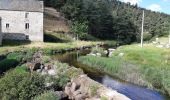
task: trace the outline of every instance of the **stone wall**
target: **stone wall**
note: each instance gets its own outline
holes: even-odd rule
[[[27,40],[26,37],[26,35],[21,33],[3,33],[2,36],[3,34],[3,39],[10,40]]]
[[[28,35],[26,36],[30,39],[28,40],[35,41],[43,41],[43,12],[32,12],[18,11],[14,11],[0,10],[0,17],[2,18],[1,23],[2,32],[4,36],[5,39],[17,39],[22,40],[27,38],[24,36]],[[24,28],[26,27],[25,24],[28,23],[29,23],[29,29]],[[7,29],[7,24],[9,24],[9,25]],[[26,16],[27,13],[27,18]]]
[[[0,31],[0,45],[2,45],[2,33]]]
[[[0,45],[2,45],[2,38],[1,25],[1,17],[0,19]]]

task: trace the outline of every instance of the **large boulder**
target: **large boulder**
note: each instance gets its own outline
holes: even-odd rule
[[[69,98],[69,99],[78,100],[100,100],[100,98],[105,97],[108,99],[106,100],[130,100],[130,99],[123,95],[113,90],[109,89],[97,82],[96,82],[85,75],[80,75],[80,76],[76,78],[71,80],[71,82],[66,85],[65,90],[65,94],[67,94]]]

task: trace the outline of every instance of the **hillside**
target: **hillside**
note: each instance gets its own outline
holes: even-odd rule
[[[144,9],[145,13],[145,25],[144,23],[145,40],[150,40],[152,37],[157,36],[161,36],[166,35],[169,33],[170,25],[170,15],[162,13],[150,11],[143,8],[138,7],[138,5],[131,5],[128,3],[124,3],[117,0],[61,0],[45,0],[45,5],[48,6],[53,7],[59,11],[64,14],[65,18],[66,18],[71,21],[72,21],[71,29],[73,33],[78,34],[83,37],[87,36],[83,34],[89,34],[93,36],[98,38],[108,40],[106,39],[116,40],[125,43],[130,43],[140,41],[141,26],[142,12]]]
[[[69,30],[68,23],[67,19],[64,18],[60,13],[61,12],[59,12],[53,8],[47,7],[45,8],[44,17],[44,28],[45,32],[55,32],[53,31],[58,32],[68,32]]]

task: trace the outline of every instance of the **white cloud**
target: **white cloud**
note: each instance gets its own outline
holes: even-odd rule
[[[153,11],[161,11],[162,9],[160,5],[156,4],[152,4],[148,7],[147,8]]]
[[[166,2],[170,1],[170,0],[164,0],[162,1]]]
[[[132,4],[133,5],[138,4],[143,0],[120,0],[123,2],[128,3],[128,2]]]

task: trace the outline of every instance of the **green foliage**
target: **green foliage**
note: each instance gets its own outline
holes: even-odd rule
[[[71,32],[72,32],[77,35],[79,35],[80,38],[83,34],[87,34],[88,30],[88,25],[87,27],[88,23],[89,22],[82,22],[84,23],[76,21],[74,22],[73,23],[71,27]]]
[[[0,99],[3,100],[30,100],[31,98],[44,92],[45,88],[44,82],[44,78],[41,76],[35,73],[29,74],[31,73],[24,72],[26,73],[18,73],[18,71],[16,70],[12,70],[14,71],[10,71],[5,74],[5,76],[0,79]]]
[[[26,61],[30,61],[32,59],[33,51],[31,50],[29,50],[25,52],[13,52],[8,54],[6,58],[7,59],[5,59],[1,61],[0,62],[0,71],[3,72],[4,72],[10,69],[10,68],[14,68],[19,64],[21,64]]]
[[[97,95],[97,91],[99,87],[95,84],[93,84],[89,87],[90,91],[90,95],[93,96]]]
[[[118,70],[118,66],[119,67],[121,63],[120,62],[120,58],[108,58],[102,57],[88,56],[82,56],[84,57],[80,57],[79,60],[81,62],[84,64],[89,65],[89,66],[97,69],[101,71],[102,73],[103,71],[106,72],[104,71],[115,74]]]
[[[24,65],[20,66],[17,66],[14,70],[18,73],[26,73],[29,69]]]
[[[95,53],[99,53],[103,55],[104,55],[104,49],[100,47],[93,47],[91,51],[92,53],[97,54]]]
[[[40,95],[35,97],[33,100],[59,100],[59,99],[53,91],[48,91],[44,93],[43,93]]]
[[[103,71],[109,74],[117,77],[124,80],[129,81],[129,79],[131,83],[137,84],[143,86],[148,86],[149,88],[156,89],[161,92],[170,94],[170,77],[170,70],[168,56],[167,56],[170,52],[168,49],[161,49],[150,46],[145,46],[147,47],[142,48],[136,45],[132,45],[130,46],[123,46],[119,48],[113,53],[113,57],[110,58],[100,57],[87,56],[81,57],[79,59],[80,62],[87,65],[100,71]],[[124,53],[124,56],[120,58],[118,55],[121,53]],[[134,77],[137,76],[139,77]]]
[[[70,69],[66,72],[66,76],[68,76],[70,78],[75,78],[82,74],[83,74],[83,70],[74,68],[75,67],[73,67],[69,68]]]
[[[50,4],[51,6],[56,7],[55,5],[60,4],[59,7],[60,11],[64,14],[66,18],[72,21],[72,32],[75,32],[75,34],[80,33],[87,33],[95,37],[102,39],[114,39],[120,42],[129,43],[139,41],[141,30],[142,12],[144,9],[145,13],[145,21],[144,25],[145,33],[148,33],[144,35],[145,40],[147,40],[154,36],[158,36],[167,35],[169,30],[170,24],[170,16],[166,14],[157,12],[152,12],[152,11],[141,8],[136,5],[130,5],[130,3],[124,3],[117,0],[45,0],[48,5]],[[86,36],[86,34],[80,34],[80,38],[84,39]]]
[[[24,53],[20,52],[12,52],[14,53],[10,53],[7,55],[7,59],[11,59],[15,60],[19,62],[21,62],[24,56],[25,56]]]
[[[0,62],[0,71],[3,72],[4,72],[10,69],[11,68],[12,68],[16,67],[19,63],[17,60],[13,59],[5,59],[1,61]]]
[[[136,45],[132,45],[130,46],[124,46],[120,48],[117,50],[116,51],[113,56],[115,57],[121,52],[125,53],[124,57],[121,59],[127,61],[127,62],[135,64],[139,66],[139,69],[143,76],[145,80],[149,82],[152,85],[148,87],[159,89],[157,90],[159,90],[165,93],[167,92],[170,93],[169,89],[170,87],[168,84],[170,84],[170,79],[167,77],[170,77],[169,73],[170,73],[170,66],[167,60],[166,59],[167,56],[170,52],[168,49],[163,49],[157,48],[150,46],[145,46],[144,48],[140,48],[140,47]]]
[[[64,88],[68,82],[70,80],[68,76],[64,75],[60,75],[58,79],[57,80],[57,85],[60,87]]]
[[[43,56],[42,59],[42,63],[49,63],[51,59],[50,56]]]
[[[44,0],[45,7],[46,6],[53,7],[57,9],[59,9],[65,4],[66,0]]]
[[[108,100],[107,97],[102,96],[100,99],[103,100]]]

